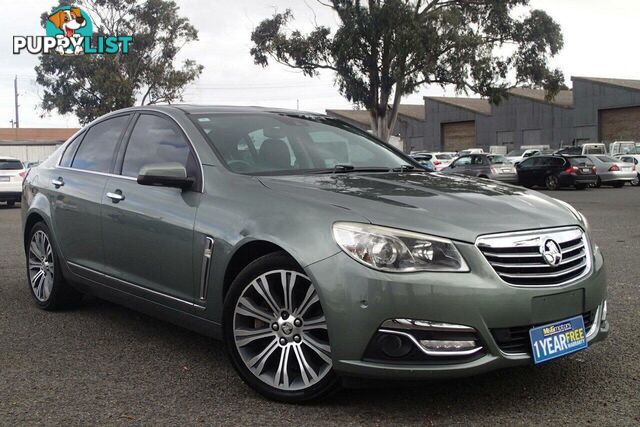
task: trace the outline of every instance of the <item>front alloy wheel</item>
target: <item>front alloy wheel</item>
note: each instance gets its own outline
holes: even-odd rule
[[[230,317],[225,317],[225,336],[234,363],[245,381],[267,397],[283,401],[296,402],[313,399],[323,396],[335,388],[336,378],[332,371],[332,363],[327,324],[315,286],[290,258],[281,254],[272,254],[255,261],[242,271],[232,285],[225,303],[225,311]]]

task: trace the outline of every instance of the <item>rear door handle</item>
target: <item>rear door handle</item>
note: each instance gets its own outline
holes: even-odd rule
[[[64,182],[62,177],[58,177],[57,179],[52,179],[51,182],[56,188],[60,188],[60,187],[64,186]]]
[[[125,197],[120,190],[116,190],[115,192],[108,192],[107,191],[106,196],[111,199],[113,203],[117,203],[125,199]]]

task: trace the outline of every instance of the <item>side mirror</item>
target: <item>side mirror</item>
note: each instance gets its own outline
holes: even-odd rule
[[[186,189],[190,187],[194,184],[195,180],[193,177],[188,177],[185,167],[179,163],[175,162],[170,162],[166,163],[159,163],[144,165],[141,169],[137,178],[137,182],[141,185],[173,187],[177,188]]]

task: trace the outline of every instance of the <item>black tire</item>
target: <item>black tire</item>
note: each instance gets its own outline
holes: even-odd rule
[[[636,178],[634,180],[630,181],[630,183],[632,186],[636,186],[640,185],[640,174],[638,174]]]
[[[576,190],[585,190],[587,187],[587,185],[585,184],[576,184],[575,187]]]
[[[555,175],[548,175],[545,179],[545,186],[547,190],[551,191],[555,191],[559,189],[560,188],[558,176],[557,178]]]
[[[52,311],[66,309],[77,306],[82,300],[83,294],[66,282],[61,272],[61,263],[55,242],[54,242],[50,231],[44,222],[38,222],[33,226],[29,232],[28,239],[25,243],[27,278],[27,282],[32,296],[37,305],[42,309]],[[32,284],[31,279],[33,275],[38,274],[30,272],[30,261],[34,259],[30,250],[31,244],[37,232],[42,232],[47,238],[51,248],[51,254],[49,259],[53,261],[52,274],[52,284],[50,292],[46,299],[40,298],[36,295],[36,290]]]
[[[596,180],[596,183],[594,185],[595,188],[600,188],[602,186],[602,182],[600,177],[598,176]]]
[[[12,207],[16,205],[15,204],[16,202],[12,200],[13,201],[7,201],[7,205],[8,207]]]
[[[616,181],[618,182],[615,182],[611,185],[615,188],[621,188],[623,187],[625,183],[624,181],[620,182]]]
[[[340,379],[331,368],[320,381],[303,390],[282,390],[268,384],[259,378],[247,367],[240,354],[235,341],[234,320],[236,306],[245,289],[257,278],[268,272],[275,270],[285,270],[298,272],[304,275],[304,271],[300,267],[286,252],[276,252],[257,259],[245,267],[232,282],[225,298],[223,312],[223,337],[229,356],[234,367],[244,382],[264,396],[272,400],[289,403],[303,403],[324,398],[338,390],[340,386]]]

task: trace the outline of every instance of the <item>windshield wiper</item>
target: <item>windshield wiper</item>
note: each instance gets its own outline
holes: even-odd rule
[[[395,168],[390,169],[392,170],[390,171],[397,172],[402,172],[416,169],[415,166],[405,164]]]
[[[333,168],[313,170],[307,173],[314,174],[331,174],[340,173],[363,172],[388,172],[390,168],[386,167],[356,167],[352,165],[344,164],[336,164]]]

